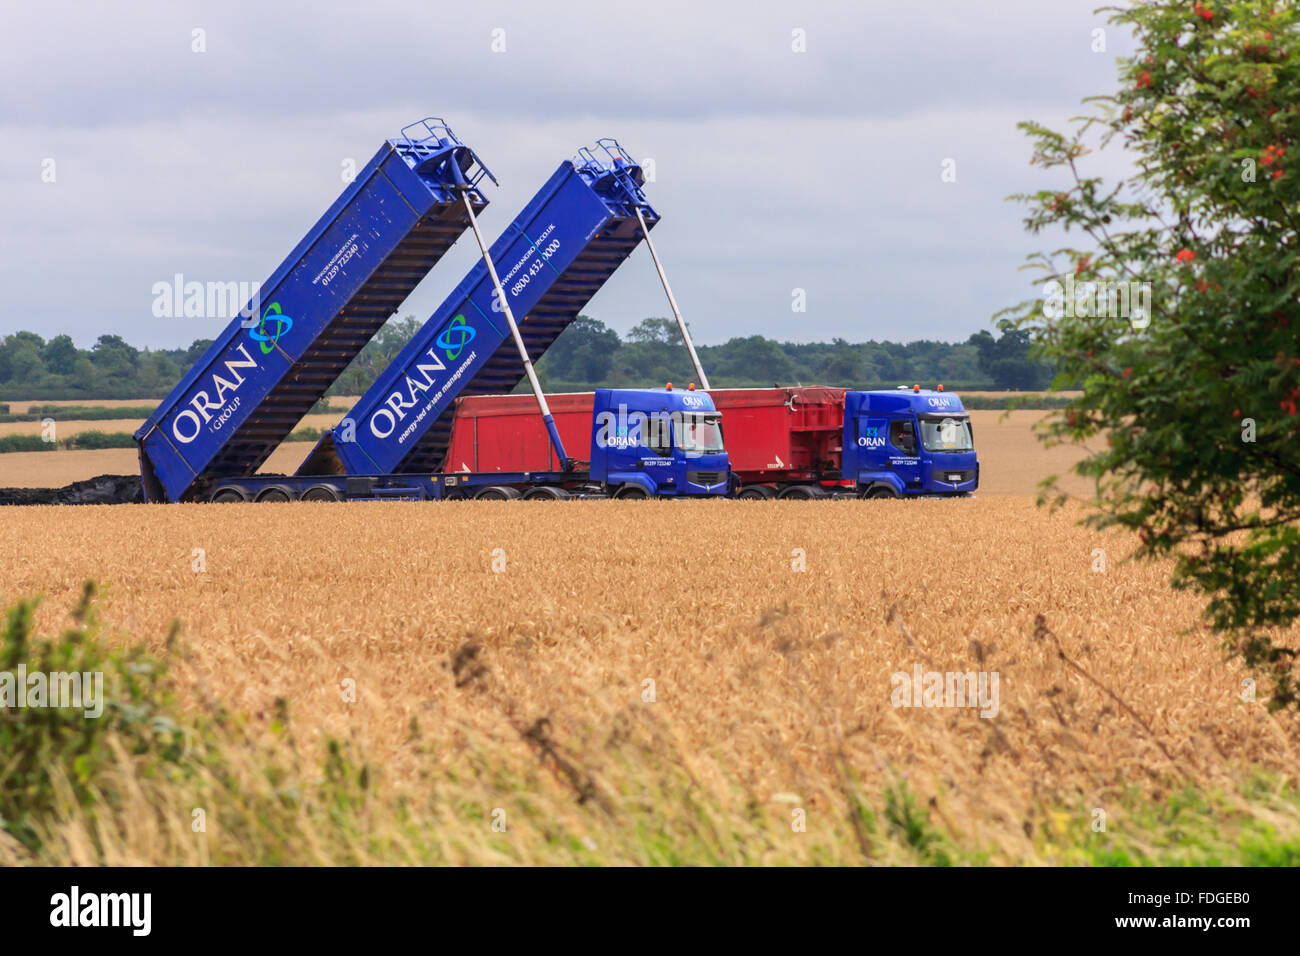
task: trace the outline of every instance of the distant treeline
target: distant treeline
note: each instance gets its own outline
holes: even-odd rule
[[[805,384],[820,384],[872,388],[893,388],[903,384],[943,385],[950,390],[975,389],[1042,390],[1051,382],[1052,369],[1029,359],[1026,334],[1011,331],[997,337],[983,330],[959,344],[925,340],[908,343],[879,342],[851,343],[839,338],[827,343],[782,343],[756,335],[713,346],[696,346],[701,362],[714,388]],[[580,315],[536,363],[542,386],[549,391],[581,391],[603,386],[641,387],[690,382],[695,376],[673,319],[646,318],[622,337],[598,320]],[[360,395],[421,327],[422,322],[410,316],[387,323],[348,367],[327,395]]]
[[[41,421],[47,417],[65,421],[72,420],[88,421],[119,420],[138,418],[143,419],[152,414],[155,409],[154,405],[136,406],[70,405],[42,404],[32,405],[27,412],[12,412],[8,404],[0,402],[0,423]]]
[[[1053,377],[1051,368],[1030,360],[1025,333],[1008,330],[999,337],[982,330],[959,344],[935,341],[851,343],[839,338],[823,343],[781,343],[758,335],[732,339],[720,345],[698,347],[701,361],[714,387],[820,384],[872,388],[943,383],[948,390],[973,389],[1035,390],[1045,388]],[[199,339],[186,349],[137,349],[117,335],[102,335],[90,349],[79,349],[67,334],[49,339],[24,331],[0,338],[0,400],[162,398],[200,357],[212,341]],[[633,387],[692,381],[694,375],[672,319],[647,317],[623,337],[594,318],[579,316],[536,365],[544,388],[554,391],[584,390],[607,385]],[[413,315],[389,321],[352,362],[327,394],[356,395],[364,391],[422,325]]]

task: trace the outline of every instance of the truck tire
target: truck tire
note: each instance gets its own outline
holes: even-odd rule
[[[868,489],[863,495],[864,498],[871,499],[891,499],[899,497],[895,490],[887,485],[875,485]]]
[[[769,500],[776,497],[776,491],[770,486],[758,484],[744,487],[738,494],[737,497],[742,500]]]
[[[487,486],[475,494],[475,500],[515,500],[520,498],[520,493],[517,489],[507,486]]]
[[[292,500],[289,491],[284,488],[276,486],[272,486],[265,489],[258,494],[255,500],[258,502],[288,502]]]
[[[306,501],[319,501],[336,502],[342,499],[337,489],[329,485],[318,485],[309,488],[301,494],[301,500]]]
[[[787,500],[815,500],[828,497],[827,492],[820,485],[796,485],[781,491],[779,498]]]
[[[647,499],[649,496],[645,490],[639,486],[635,485],[623,485],[614,496],[616,499],[629,500],[638,500]]]
[[[569,492],[564,489],[547,486],[539,486],[526,491],[523,496],[524,500],[534,501],[563,500],[570,497]]]
[[[224,487],[216,491],[212,496],[210,500],[214,503],[226,503],[245,502],[248,500],[246,495],[243,490],[237,487]]]

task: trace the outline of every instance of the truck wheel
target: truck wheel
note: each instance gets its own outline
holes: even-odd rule
[[[899,497],[894,489],[885,485],[878,485],[869,489],[862,497],[869,499],[891,499]]]
[[[821,486],[813,485],[796,485],[785,490],[778,496],[782,499],[789,500],[811,500],[824,498],[828,495]]]
[[[320,501],[335,502],[341,500],[339,493],[336,489],[328,485],[318,485],[310,488],[301,494],[301,500],[306,501]]]
[[[647,499],[649,497],[645,490],[639,486],[635,485],[624,485],[615,496],[616,499],[633,500]]]
[[[282,488],[273,486],[265,489],[254,499],[258,502],[287,502],[291,500],[288,491]]]
[[[569,492],[564,489],[547,486],[540,486],[531,489],[524,493],[523,498],[530,501],[537,500],[541,501],[554,500],[563,500],[570,497]]]
[[[775,490],[769,486],[763,485],[751,485],[742,489],[737,496],[741,500],[769,500],[775,497]]]
[[[243,502],[247,501],[247,497],[242,490],[236,487],[226,487],[220,489],[213,494],[210,500],[215,503],[222,503]]]
[[[476,500],[514,500],[520,498],[520,493],[517,489],[507,486],[488,486],[480,491],[474,496]]]

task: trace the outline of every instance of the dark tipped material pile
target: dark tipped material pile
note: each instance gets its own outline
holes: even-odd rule
[[[143,501],[141,478],[137,475],[103,475],[97,477],[72,483],[60,488],[0,488],[0,505],[81,504],[113,504],[136,503]]]

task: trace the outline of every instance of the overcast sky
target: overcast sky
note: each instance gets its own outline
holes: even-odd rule
[[[83,347],[112,332],[139,346],[176,346],[217,333],[224,321],[153,317],[153,284],[181,273],[187,280],[262,283],[340,193],[343,161],[363,163],[405,124],[428,115],[443,116],[501,180],[481,221],[490,240],[500,232],[562,160],[601,136],[616,136],[635,158],[653,157],[657,176],[646,192],[664,219],[654,235],[678,299],[701,344],[757,333],[782,340],[963,339],[1031,290],[1018,265],[1044,241],[1025,235],[1008,193],[1046,187],[1049,177],[1028,167],[1029,144],[1014,124],[1030,118],[1061,126],[1086,96],[1115,90],[1115,58],[1129,52],[1131,42],[1093,10],[1098,0],[773,2],[555,2],[226,2],[7,4],[0,33],[1,332],[70,333]],[[645,316],[669,314],[650,260],[641,247],[584,310],[623,332]],[[426,318],[472,265],[477,251],[466,235],[400,309]],[[806,289],[806,313],[790,309],[795,288]],[[956,160],[956,183],[940,179],[946,159]],[[1096,28],[1106,27],[1106,52],[1093,52]],[[804,30],[806,53],[792,50],[794,30]]]

